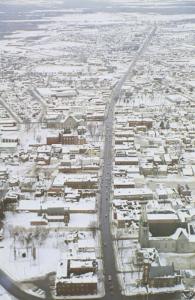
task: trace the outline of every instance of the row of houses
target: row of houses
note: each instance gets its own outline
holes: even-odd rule
[[[115,114],[114,147],[112,209],[112,222],[113,230],[118,238],[122,235],[124,240],[129,236],[137,242],[137,253],[132,254],[139,260],[140,254],[142,250],[147,253],[151,248],[158,253],[175,253],[175,257],[180,253],[194,253],[195,242],[194,227],[194,192],[192,184],[194,177],[194,147],[193,140],[187,138],[189,132],[184,125],[181,129],[177,128],[174,120],[175,116],[171,112],[166,114],[166,119],[169,123],[167,127],[162,124],[163,114],[156,109],[154,119],[154,113],[147,107],[139,107],[132,109],[131,105],[126,107],[118,103]],[[157,258],[152,261],[145,257],[141,263],[143,270],[142,278],[138,285],[142,286],[146,286],[157,293],[164,292],[165,286],[167,291],[178,291],[182,290],[182,278],[180,270],[174,264],[174,258],[171,266],[168,262],[165,266]],[[132,268],[136,274],[140,270],[135,259],[132,263]],[[183,125],[189,119],[187,114],[180,119]],[[174,113],[180,115],[180,111],[176,109]],[[185,110],[191,109],[184,107]]]

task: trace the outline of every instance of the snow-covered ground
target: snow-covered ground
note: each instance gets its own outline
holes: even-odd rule
[[[33,259],[32,248],[30,247],[27,249],[22,243],[16,242],[14,244],[14,239],[6,238],[0,242],[0,263],[1,269],[5,271],[10,277],[19,282],[31,280],[31,279],[44,276],[51,272],[56,272],[57,267],[58,263],[62,257],[66,256],[66,250],[68,254],[68,247],[65,241],[71,237],[71,233],[62,231],[56,233],[55,231],[50,231],[49,235],[41,244],[37,244],[37,242],[35,239],[36,247],[36,259]],[[80,240],[83,240],[82,246],[86,238],[86,248],[89,244],[89,241],[94,242],[96,249],[98,249],[100,243],[98,234],[95,238],[95,242],[93,239],[93,232],[89,231],[85,232],[79,232],[78,230]],[[77,236],[77,232],[72,232],[72,237]],[[96,255],[100,255],[99,249]],[[7,237],[9,234],[7,231]],[[49,257],[49,263],[47,262]],[[25,252],[25,257],[23,257],[24,255]],[[77,247],[73,245],[73,243],[72,246]]]

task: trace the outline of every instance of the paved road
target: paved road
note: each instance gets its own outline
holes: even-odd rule
[[[41,299],[35,296],[31,295],[30,295],[22,290],[20,288],[13,280],[2,271],[0,269],[0,283],[9,293],[15,297],[20,300],[39,300]]]
[[[40,94],[34,86],[32,86],[32,88],[28,90],[32,97],[36,99],[39,104],[40,102],[40,104],[42,108],[41,113],[39,117],[38,121],[33,122],[29,122],[32,124],[35,123],[35,124],[40,122],[41,124],[44,115],[45,115],[47,110],[47,106],[46,102],[45,102]]]
[[[117,271],[115,265],[115,260],[112,239],[110,228],[109,211],[110,213],[110,195],[111,191],[112,169],[113,160],[112,151],[113,123],[114,119],[114,108],[116,103],[120,97],[121,89],[126,80],[131,78],[133,75],[133,70],[135,66],[137,61],[143,53],[146,48],[151,40],[156,30],[156,26],[151,30],[136,54],[128,69],[115,88],[112,94],[112,97],[108,111],[107,118],[105,122],[105,140],[103,161],[104,161],[101,186],[101,200],[100,223],[102,227],[103,252],[104,260],[105,282],[105,288],[106,294],[103,300],[116,300],[125,299],[126,297],[122,296],[121,293],[117,277]],[[112,280],[109,280],[108,274],[112,276]]]
[[[113,132],[114,110],[115,105],[118,100],[120,96],[121,89],[123,85],[127,78],[129,79],[133,76],[132,72],[135,66],[137,61],[143,53],[156,31],[156,27],[154,27],[149,33],[142,45],[135,56],[127,71],[121,79],[115,88],[112,94],[112,97],[108,111],[107,118],[105,122],[105,137],[104,154],[103,158],[104,162],[101,185],[100,215],[100,224],[102,233],[103,247],[104,264],[105,278],[105,288],[106,296],[101,300],[120,300],[128,298],[123,296],[122,296],[118,282],[116,269],[115,265],[115,261],[114,252],[112,245],[112,237],[110,231],[110,223],[109,219],[110,205],[111,179],[112,179],[112,140]],[[7,291],[20,300],[40,300],[40,297],[32,296],[26,293],[19,288],[14,281],[11,280],[4,272],[0,271],[0,283]],[[112,281],[108,280],[108,275],[112,275]],[[46,300],[51,300],[48,296]],[[135,296],[133,299],[136,300]]]
[[[20,117],[7,105],[3,98],[3,94],[4,93],[0,94],[1,98],[0,100],[0,104],[12,117],[17,123],[22,123],[22,121]]]

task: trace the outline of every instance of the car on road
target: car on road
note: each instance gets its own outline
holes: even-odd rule
[[[108,281],[111,281],[112,280],[112,276],[110,275],[108,275]]]

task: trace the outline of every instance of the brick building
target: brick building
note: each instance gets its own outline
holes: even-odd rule
[[[97,266],[95,261],[68,260],[62,260],[59,264],[56,276],[56,292],[57,296],[84,295],[90,295],[97,294],[97,287],[98,281],[96,271],[96,266]]]

